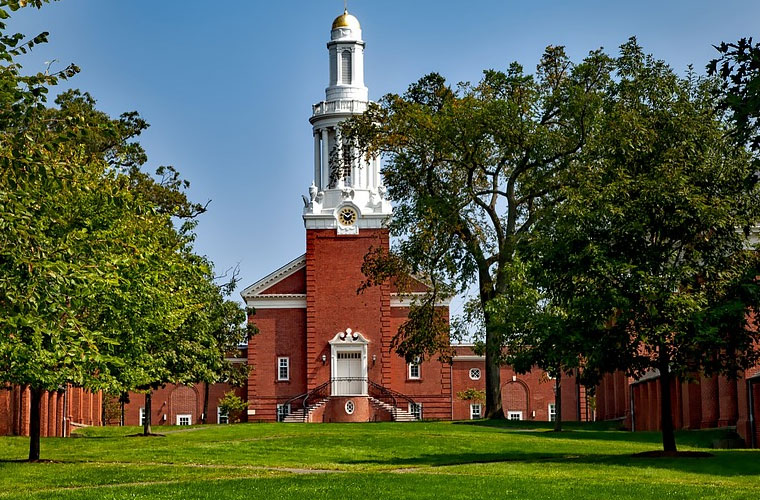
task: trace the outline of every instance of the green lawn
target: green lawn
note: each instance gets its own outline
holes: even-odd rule
[[[387,499],[395,498],[584,499],[628,498],[633,499],[760,499],[760,450],[712,450],[713,458],[649,459],[631,457],[633,453],[659,449],[659,434],[619,432],[599,425],[569,425],[566,433],[552,433],[545,424],[483,421],[475,423],[463,422],[352,424],[253,424],[185,428],[159,427],[166,437],[125,437],[137,432],[138,428],[89,428],[68,439],[42,439],[42,455],[49,463],[29,464],[17,462],[27,454],[28,439],[0,437],[0,498],[101,499],[121,498],[244,499],[312,498]],[[677,434],[681,450],[705,449],[718,435],[714,432],[686,432]]]

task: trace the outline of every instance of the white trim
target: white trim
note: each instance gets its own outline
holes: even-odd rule
[[[412,414],[418,420],[422,420],[423,416],[423,403],[408,403],[408,413]],[[419,416],[415,415],[415,413],[413,410],[413,405],[416,405],[417,408],[419,408]]]
[[[468,374],[470,379],[476,381],[476,380],[480,380],[482,376],[482,372],[481,368],[477,367],[473,367],[469,369],[469,373]],[[473,371],[477,369],[477,377],[473,377]]]
[[[470,418],[471,420],[480,419],[482,418],[482,404],[480,403],[471,403],[470,406]],[[477,418],[475,415],[474,409],[477,408]]]
[[[521,411],[508,411],[507,414],[507,419],[510,420],[518,420],[522,421],[523,419],[523,412]],[[520,417],[516,419],[511,418],[514,416]]]
[[[306,308],[306,294],[273,294],[271,295],[258,295],[254,297],[246,298],[246,305],[258,309],[299,309]]]
[[[139,419],[138,421],[140,426],[144,426],[145,425],[144,421],[145,417],[145,409],[144,407],[140,407],[139,410]]]
[[[263,291],[277,283],[289,277],[304,268],[306,264],[306,255],[303,254],[290,262],[261,279],[248,287],[241,292],[241,296],[246,302]]]
[[[331,379],[338,373],[338,351],[361,351],[362,389],[362,394],[339,394],[340,390],[339,381],[333,380],[331,389],[332,395],[351,396],[360,396],[368,394],[368,385],[367,380],[368,374],[367,351],[367,347],[369,340],[360,333],[347,328],[344,332],[337,333],[329,343],[331,347]]]
[[[466,355],[458,356],[455,355],[453,358],[453,361],[483,361],[485,360],[485,356],[470,355]]]
[[[192,425],[192,414],[177,414],[176,419],[176,425],[180,426],[181,425]],[[186,424],[181,424],[181,419],[185,419],[183,418],[187,418],[188,423]]]
[[[277,358],[277,362],[276,366],[277,374],[276,381],[290,381],[290,358],[286,356],[282,356]],[[285,377],[281,377],[281,368],[285,368],[287,372]],[[286,361],[285,365],[281,364],[282,359]]]
[[[291,404],[290,403],[286,404],[276,404],[276,422],[282,422],[286,416],[291,413]],[[283,412],[284,409],[284,414]]]
[[[407,363],[407,376],[408,380],[421,380],[421,363],[417,360]],[[413,365],[417,367],[417,375],[415,376],[412,375],[412,369]]]
[[[426,292],[414,292],[410,293],[401,294],[397,293],[392,293],[390,303],[391,307],[409,307],[414,304],[417,299],[426,295]],[[435,304],[436,307],[447,307],[450,305],[452,298],[440,299]]]
[[[225,424],[229,424],[230,423],[228,414],[223,414],[220,407],[217,407],[217,424],[222,424],[221,420],[223,416],[224,417],[225,417],[227,421],[226,420]]]
[[[555,421],[556,417],[556,403],[549,403],[548,406],[548,420],[551,421]],[[552,419],[552,414],[554,414],[555,419]]]

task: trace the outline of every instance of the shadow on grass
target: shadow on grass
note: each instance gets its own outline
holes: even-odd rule
[[[633,432],[618,429],[619,423],[615,422],[595,422],[591,423],[563,422],[563,432],[553,432],[553,423],[546,422],[496,420],[484,420],[454,422],[454,425],[464,425],[519,432],[523,435],[538,436],[549,439],[568,439],[616,442],[649,443],[656,447],[661,446],[662,437],[660,431],[649,431]],[[733,433],[733,430],[719,429],[683,431],[676,432],[676,440],[679,445],[691,447],[711,448],[714,440],[725,438]]]
[[[359,460],[342,462],[348,464],[387,465],[396,466],[400,469],[418,467],[439,467],[501,463],[544,464],[552,463],[559,464],[583,464],[591,466],[621,466],[633,469],[649,469],[654,468],[696,474],[716,475],[728,477],[760,474],[760,460],[752,459],[759,457],[748,457],[746,452],[724,452],[712,457],[694,458],[673,458],[669,457],[653,458],[635,457],[631,454],[583,454],[516,452],[511,451],[502,454],[496,453],[429,454],[410,458],[395,458],[384,460]]]

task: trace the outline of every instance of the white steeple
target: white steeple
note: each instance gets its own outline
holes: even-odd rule
[[[329,81],[325,100],[314,105],[310,122],[313,126],[314,142],[314,178],[309,190],[309,198],[305,199],[304,220],[307,229],[336,229],[339,234],[357,234],[360,228],[380,228],[391,213],[391,204],[385,198],[385,190],[381,183],[379,157],[368,161],[340,136],[339,123],[353,115],[364,113],[368,104],[368,90],[364,83],[364,44],[360,23],[347,10],[332,23],[331,38],[327,45],[329,56]]]

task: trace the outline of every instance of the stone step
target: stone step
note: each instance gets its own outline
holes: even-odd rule
[[[380,400],[370,396],[369,399],[371,403],[380,408],[381,408],[391,414],[396,422],[411,422],[417,420],[414,415],[407,411],[393,406]]]

